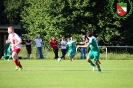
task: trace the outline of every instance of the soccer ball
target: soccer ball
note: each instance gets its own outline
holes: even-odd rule
[[[61,58],[58,58],[58,61],[61,61]]]

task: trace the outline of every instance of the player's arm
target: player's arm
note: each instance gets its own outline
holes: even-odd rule
[[[23,40],[19,40],[18,43],[17,43],[12,46],[16,46],[15,47],[23,42],[21,41]]]
[[[17,43],[13,45],[15,47],[23,42],[22,41],[22,40],[16,33],[15,38],[19,41]]]
[[[91,40],[90,38],[88,43],[85,43],[85,45],[78,45],[77,48],[82,47],[83,48],[87,48],[91,43],[92,45],[92,38]]]
[[[83,48],[87,48],[88,47],[88,43],[84,45],[77,45],[77,48],[82,47]]]

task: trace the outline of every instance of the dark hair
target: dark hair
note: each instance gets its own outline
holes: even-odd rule
[[[93,36],[93,33],[92,32],[88,32],[87,31],[86,36],[91,37]]]
[[[70,36],[68,39],[67,37],[67,40],[71,40]]]

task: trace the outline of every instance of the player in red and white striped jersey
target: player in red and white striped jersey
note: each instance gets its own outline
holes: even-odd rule
[[[18,53],[19,53],[21,49],[21,45],[22,41],[20,37],[15,33],[13,27],[8,27],[8,32],[9,34],[8,39],[8,43],[10,43],[11,41],[12,47],[12,56],[14,63],[16,66],[15,70],[19,70],[17,69],[22,70],[22,66],[19,60],[18,59]]]

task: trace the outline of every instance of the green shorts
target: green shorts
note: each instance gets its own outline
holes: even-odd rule
[[[76,51],[74,50],[70,50],[69,49],[68,54],[72,59],[76,54]]]
[[[98,61],[99,60],[100,52],[98,51],[90,51],[88,55],[88,58],[93,59],[95,60],[93,61]]]

